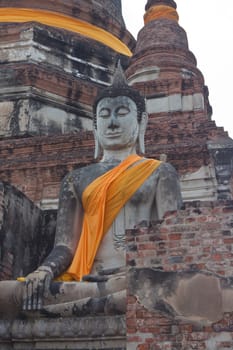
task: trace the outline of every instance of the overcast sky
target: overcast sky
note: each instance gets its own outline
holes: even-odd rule
[[[233,0],[223,0],[222,7],[219,0],[176,0],[178,13],[180,18],[179,23],[185,30],[187,34],[189,43],[189,47],[197,59],[197,65],[203,74],[210,93],[209,99],[213,109],[213,114],[212,119],[216,121],[217,126],[223,126],[233,139],[233,91],[232,87],[233,83]],[[146,0],[122,0],[123,14],[128,29],[136,38],[138,32],[143,26],[143,17]]]

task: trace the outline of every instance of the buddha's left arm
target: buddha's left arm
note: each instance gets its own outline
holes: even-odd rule
[[[161,220],[167,212],[177,210],[181,208],[182,204],[182,200],[179,179],[178,174],[172,165],[168,163],[162,163],[158,169],[159,173],[156,188],[156,198],[155,196],[157,216],[158,220]]]

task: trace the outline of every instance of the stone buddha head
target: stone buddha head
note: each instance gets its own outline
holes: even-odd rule
[[[145,99],[141,96],[139,92],[128,85],[120,64],[119,63],[115,73],[112,85],[106,88],[99,93],[96,99],[93,107],[94,117],[95,156],[96,159],[100,154],[101,149],[108,150],[113,150],[117,151],[126,148],[138,145],[139,152],[144,154],[144,138],[147,122],[147,117]]]

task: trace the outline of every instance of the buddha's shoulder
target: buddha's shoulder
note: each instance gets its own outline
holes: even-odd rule
[[[93,177],[97,177],[103,174],[112,169],[117,165],[116,163],[106,162],[97,162],[99,163],[94,163],[81,168],[77,170],[81,177],[82,176],[86,176],[90,174]]]
[[[100,176],[113,168],[114,168],[115,164],[111,163],[107,164],[103,162],[98,162],[100,163],[96,163],[90,164],[86,166],[75,169],[70,172],[65,176],[64,181],[67,182],[65,181],[76,183],[84,182],[87,183]]]
[[[178,174],[176,170],[172,164],[165,162],[161,162],[159,165],[154,171],[151,176],[157,178],[163,178],[178,177]]]
[[[161,162],[159,168],[158,168],[161,173],[177,173],[176,169],[174,167],[171,163],[163,162]]]
[[[179,176],[176,170],[172,164],[170,163],[165,162],[161,162],[160,165],[157,170],[156,175],[158,179],[171,182],[175,182],[179,181]]]

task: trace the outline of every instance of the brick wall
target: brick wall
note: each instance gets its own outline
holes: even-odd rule
[[[225,306],[221,317],[217,316],[214,320],[207,320],[208,317],[200,319],[185,315],[178,314],[172,303],[166,303],[161,299],[153,305],[147,303],[147,297],[152,300],[154,295],[149,293],[153,278],[158,277],[159,288],[154,288],[154,294],[162,294],[161,289],[165,283],[171,296],[176,287],[182,275],[186,281],[190,276],[194,277],[201,274],[220,281],[221,288],[228,285],[228,291],[232,289],[233,255],[233,201],[206,203],[195,202],[185,205],[185,208],[177,213],[171,213],[167,215],[162,223],[155,223],[149,228],[141,227],[137,229],[128,231],[127,236],[128,243],[127,262],[130,273],[137,271],[142,271],[142,275],[137,272],[136,282],[129,282],[129,288],[127,318],[128,350],[188,350],[192,349],[201,350],[220,350],[233,348],[233,310],[230,302]],[[205,290],[204,284],[202,294],[211,299],[212,289]],[[189,301],[193,306],[196,301],[194,294]],[[145,274],[153,272],[150,276],[145,285]],[[210,308],[217,308],[217,304],[211,303]],[[142,293],[139,284],[146,286]]]
[[[79,166],[83,166],[93,161],[93,139],[92,132],[84,132],[77,135],[67,135],[52,137],[34,137],[18,139],[4,139],[0,141],[0,161],[1,165],[0,176],[1,180],[11,183],[24,193],[33,201],[38,203],[44,198],[52,199],[57,198],[62,178],[70,171],[74,168]]]

